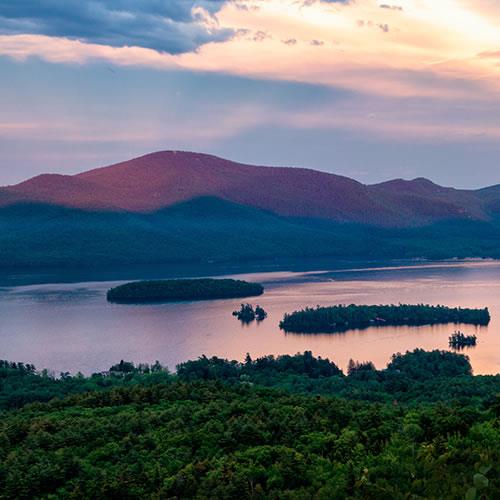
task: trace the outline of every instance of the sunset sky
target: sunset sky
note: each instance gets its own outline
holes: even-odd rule
[[[396,177],[411,178],[424,176],[442,184],[468,188],[500,183],[500,2],[496,0],[139,0],[4,0],[0,2],[0,184],[13,183],[42,172],[73,173],[161,149],[181,149],[212,153],[235,160],[252,163],[310,167],[350,176],[368,184]]]

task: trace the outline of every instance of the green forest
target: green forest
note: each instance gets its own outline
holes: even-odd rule
[[[500,492],[500,376],[473,376],[468,357],[456,353],[420,350],[394,355],[385,369],[378,370],[369,362],[351,361],[346,375],[330,360],[315,357],[309,352],[292,356],[266,357],[239,362],[205,357],[179,365],[174,375],[157,362],[153,366],[122,361],[103,373],[87,377],[65,373],[55,378],[29,364],[0,362],[0,498],[228,498],[323,499],[365,498],[499,498]]]
[[[110,289],[107,294],[107,300],[111,302],[124,303],[157,302],[192,300],[201,300],[235,298],[241,298],[261,295],[265,292],[263,286],[257,283],[250,283],[240,280],[204,278],[200,279],[186,279],[139,281],[127,283]]]
[[[402,304],[396,305],[340,305],[325,307],[308,308],[285,315],[279,327],[286,332],[297,333],[329,333],[340,332],[355,328],[366,328],[370,326],[407,325],[414,326],[452,323],[457,324],[488,325],[490,321],[490,315],[488,309],[449,308],[441,305],[435,306],[421,304],[417,305]]]
[[[245,262],[266,259],[297,259],[325,257],[340,259],[408,259],[417,258],[438,259],[480,257],[500,258],[500,218],[496,217],[490,221],[451,220],[424,226],[405,228],[382,228],[353,224],[341,224],[325,220],[282,217],[264,211],[218,199],[205,197],[182,203],[154,213],[144,214],[86,211],[47,205],[34,204],[10,206],[0,209],[0,268],[41,268],[45,267],[90,268],[106,268],[110,266],[122,266],[155,265],[169,263]]]

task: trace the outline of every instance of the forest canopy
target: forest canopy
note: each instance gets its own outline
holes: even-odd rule
[[[183,279],[144,281],[133,282],[118,286],[109,290],[107,294],[107,301],[121,303],[141,303],[192,300],[204,300],[249,297],[263,295],[264,289],[261,284],[229,279]]]
[[[408,325],[412,326],[453,323],[458,324],[488,325],[490,321],[490,315],[488,309],[449,308],[441,305],[435,306],[421,304],[417,305],[402,304],[396,305],[356,305],[352,304],[347,306],[343,305],[338,305],[327,307],[306,308],[289,314],[285,314],[283,319],[280,323],[280,328],[286,332],[295,333],[327,333],[342,332],[350,329],[365,328],[373,326]]]
[[[348,377],[330,360],[314,357],[311,352],[289,356],[271,356],[239,362],[205,357],[180,365],[176,374],[171,374],[159,363],[149,366],[120,361],[106,373],[89,376],[62,374],[57,379],[22,363],[0,362],[0,498],[204,498],[211,499],[292,498],[498,498],[500,494],[500,377],[473,377],[468,358],[451,352],[418,350],[404,354],[395,354],[386,368],[378,371],[370,362],[351,362]]]

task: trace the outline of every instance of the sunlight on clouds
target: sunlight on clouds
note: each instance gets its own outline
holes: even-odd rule
[[[142,66],[168,69],[177,65],[173,56],[160,53],[152,49],[137,47],[114,47],[103,45],[85,43],[64,38],[57,38],[44,35],[28,35],[0,35],[0,54],[6,55],[19,60],[24,60],[31,56],[37,56],[51,63],[67,63],[84,64],[93,60],[104,60],[116,65],[129,66]]]
[[[220,43],[207,43],[196,51],[175,55],[158,52],[152,48],[116,47],[40,35],[0,35],[0,53],[19,58],[36,55],[53,62],[69,62],[84,63],[93,59],[104,59],[118,65],[135,65],[162,68],[178,67],[194,70],[217,71],[264,78],[281,79],[342,87],[366,93],[401,96],[438,96],[442,98],[460,97],[470,92],[470,88],[462,88],[462,80],[487,82],[491,90],[497,90],[498,65],[489,58],[479,58],[477,54],[500,49],[500,19],[494,3],[457,0],[394,0],[388,3],[371,0],[359,0],[354,3],[288,0],[249,0],[243,3],[228,2],[217,15],[217,24],[238,33],[231,40]],[[418,72],[452,80],[438,86],[432,78],[418,78]]]
[[[476,54],[494,47],[500,47],[500,18],[491,18],[487,12],[474,11],[474,4],[448,0],[395,1],[393,5],[402,9],[379,7],[385,3],[368,0],[360,0],[354,4],[327,4],[316,2],[307,7],[293,0],[276,0],[267,2],[253,2],[261,7],[247,16],[239,16],[234,7],[230,5],[220,13],[221,22],[226,21],[239,29],[261,29],[271,36],[259,45],[248,39],[239,39],[227,44],[205,46],[201,51],[203,61],[189,53],[183,56],[183,62],[193,68],[200,63],[209,69],[229,71],[340,86],[360,91],[393,95],[437,95],[441,97],[454,97],[461,94],[458,88],[436,88],[434,82],[430,85],[408,79],[405,72],[429,72],[435,75],[458,79],[465,78],[473,80],[486,77],[485,70],[492,76],[498,76],[498,67],[475,59]],[[297,42],[292,48],[279,43],[285,38],[296,38]],[[314,38],[325,43],[320,47],[312,47],[309,43]],[[238,61],[238,54],[247,56]]]
[[[53,63],[85,64],[94,60],[103,60],[115,65],[217,72],[256,78],[294,81],[347,89],[365,96],[397,99],[411,97],[434,99],[445,101],[472,100],[476,102],[495,101],[500,90],[500,5],[494,0],[359,0],[355,2],[329,2],[317,0],[241,0],[226,3],[216,15],[209,18],[215,29],[227,29],[236,34],[229,41],[205,43],[195,51],[170,54],[146,47],[128,46],[112,46],[38,34],[0,35],[0,53],[21,60],[34,55]],[[449,130],[448,135],[500,135],[495,122],[484,128],[479,119],[476,123],[452,124],[435,120],[431,123],[423,117],[393,113],[377,120],[367,120],[361,103],[356,107],[336,108],[324,113],[276,115],[278,119],[301,126],[325,126],[350,128],[384,134],[429,136]],[[245,128],[270,119],[263,110],[245,109],[224,127],[224,135],[233,128]]]

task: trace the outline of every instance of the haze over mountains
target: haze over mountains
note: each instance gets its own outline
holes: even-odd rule
[[[346,223],[357,223],[387,227],[406,227],[453,219],[488,220],[500,209],[500,186],[473,191],[441,187],[424,178],[407,181],[399,179],[375,185],[364,185],[349,178],[308,169],[252,166],[233,162],[209,155],[185,152],[166,151],[151,154],[128,161],[71,176],[50,174],[41,175],[14,186],[0,188],[0,208],[22,203],[40,203],[94,211],[124,211],[138,213],[151,213],[186,201],[208,196],[243,205],[268,211],[280,216],[323,219]]]
[[[354,259],[500,257],[500,185],[473,191],[441,187],[426,179],[396,180],[368,186],[348,178],[307,169],[249,166],[202,154],[179,152],[161,152],[72,176],[45,174],[16,185],[0,188],[0,267],[83,267],[151,265],[181,262],[217,262],[291,258],[319,257]]]

